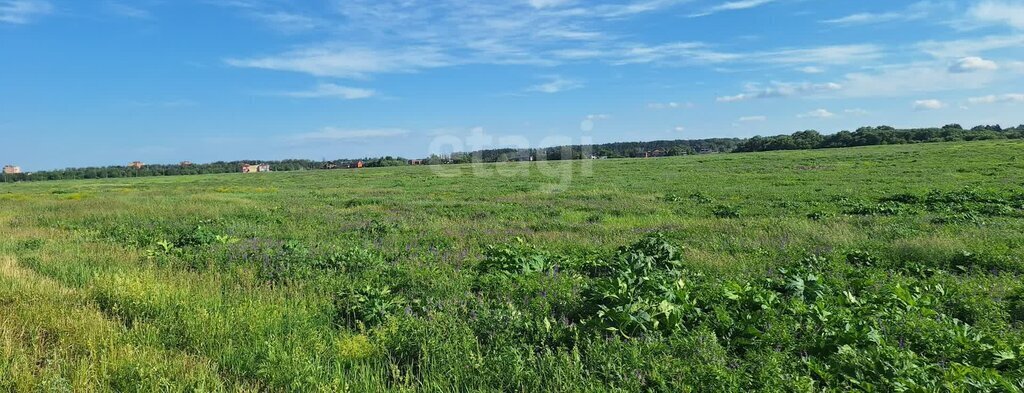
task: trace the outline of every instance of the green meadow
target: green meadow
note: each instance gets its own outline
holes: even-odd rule
[[[540,392],[545,391],[1022,391],[1024,381],[1024,141],[982,141],[636,159],[476,164],[0,184],[0,392],[158,391],[444,391]]]

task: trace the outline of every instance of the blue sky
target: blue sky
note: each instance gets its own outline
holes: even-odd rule
[[[1018,125],[1024,117],[1024,1],[654,0],[591,1],[575,0],[314,0],[298,2],[279,0],[0,0],[0,164],[18,164],[29,170],[126,163],[135,160],[158,162],[299,158],[320,159],[385,155],[424,156],[430,151],[501,145],[536,147],[550,144],[768,135],[811,129],[830,132],[867,125],[934,126],[949,123]]]

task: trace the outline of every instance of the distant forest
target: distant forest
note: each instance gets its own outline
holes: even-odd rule
[[[718,138],[694,140],[671,140],[640,142],[622,142],[592,145],[580,145],[530,149],[496,149],[457,153],[445,157],[435,156],[415,160],[416,164],[431,165],[488,162],[585,159],[594,158],[635,158],[700,154],[833,148],[878,145],[1005,139],[1024,139],[1024,124],[1010,129],[996,125],[982,125],[967,130],[956,123],[939,128],[897,129],[888,126],[868,127],[826,135],[813,130],[801,131],[789,135],[757,136],[748,139],[734,138]],[[242,165],[248,163],[268,163],[274,171],[289,171],[323,169],[348,168],[360,160],[366,167],[377,167],[411,165],[410,160],[399,157],[380,157],[382,158],[344,159],[329,161],[299,160],[264,161],[251,160],[194,164],[162,164],[146,165],[139,169],[123,166],[75,168],[27,173],[0,175],[1,182],[135,177],[189,175],[239,172]]]

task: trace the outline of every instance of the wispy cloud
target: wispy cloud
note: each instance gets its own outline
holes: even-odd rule
[[[819,94],[821,93],[834,91],[842,89],[842,85],[835,83],[822,83],[818,84],[806,83],[796,83],[774,82],[767,87],[756,84],[748,84],[746,88],[747,92],[735,95],[718,97],[717,102],[735,102],[756,99],[772,98]]]
[[[850,26],[883,23],[897,21],[912,21],[924,19],[936,14],[940,11],[948,11],[952,9],[952,4],[948,2],[924,1],[920,1],[900,10],[876,13],[867,12],[857,13],[837,18],[825,20],[822,23],[845,26]]]
[[[536,92],[550,94],[576,89],[584,87],[584,83],[580,81],[571,79],[567,79],[560,76],[549,76],[547,82],[531,86],[525,90],[529,92]]]
[[[646,106],[650,109],[660,110],[671,109],[678,109],[693,108],[694,104],[691,102],[680,103],[678,102],[668,102],[664,103],[650,103]]]
[[[243,59],[227,59],[227,64],[238,67],[300,72],[323,77],[363,78],[369,74],[376,73],[413,72],[423,69],[440,67],[452,64],[453,60],[436,48],[423,47],[398,48],[391,50],[379,50],[367,48],[356,48],[314,47],[292,51],[281,55]]]
[[[835,116],[835,114],[825,109],[817,109],[806,113],[798,114],[796,118],[830,118]]]
[[[288,138],[292,142],[296,144],[317,143],[362,140],[399,137],[409,134],[409,130],[394,128],[372,129],[343,129],[332,127],[326,127],[317,132],[306,133],[293,136]]]
[[[767,120],[767,117],[762,115],[755,115],[753,116],[744,116],[739,118],[738,121],[743,122],[762,122]]]
[[[1014,48],[1024,46],[1024,35],[1018,34],[1011,34],[1007,35],[993,35],[968,39],[961,39],[945,41],[928,41],[922,42],[916,45],[918,49],[937,58],[960,58],[980,55],[985,52],[1009,48]]]
[[[935,99],[928,99],[924,100],[918,100],[914,102],[912,106],[914,110],[920,111],[931,110],[937,110],[946,107],[945,103],[939,100]]]
[[[877,59],[883,56],[883,48],[872,44],[834,45],[800,48],[785,48],[770,50],[747,52],[726,52],[714,50],[709,44],[697,42],[681,42],[649,46],[637,45],[613,52],[610,57],[613,64],[635,64],[652,63],[666,65],[712,65],[732,63],[737,64],[810,65],[817,68],[823,65],[844,65]]]
[[[103,3],[103,8],[108,12],[115,15],[126,18],[143,20],[152,19],[153,17],[152,13],[147,9],[137,6],[118,1],[107,1]]]
[[[267,3],[248,0],[237,6],[245,15],[258,15],[268,23],[330,29],[320,40],[279,53],[230,57],[225,62],[231,66],[297,72],[323,77],[361,78],[373,75],[464,65],[515,65],[554,66],[567,64],[596,63],[611,65],[654,64],[668,66],[743,64],[816,67],[855,64],[881,58],[882,47],[871,44],[830,45],[806,47],[786,47],[753,51],[727,51],[714,44],[692,41],[650,42],[614,33],[625,20],[647,13],[672,10],[690,0],[638,0],[617,4],[604,3],[595,5],[580,1],[547,0],[499,2],[467,2],[463,0],[437,0],[426,6],[418,0],[351,0],[337,3],[331,13],[318,15],[321,20],[295,12],[271,7]],[[712,10],[735,10],[767,4],[765,0],[722,3]]]
[[[574,3],[576,0],[529,0],[528,3],[533,7],[537,9],[552,8],[559,7]]]
[[[740,10],[753,8],[774,2],[775,0],[737,0],[723,3],[709,8],[699,13],[691,15],[691,17],[698,17],[711,15],[719,12]]]
[[[904,96],[917,93],[984,88],[1005,77],[993,72],[951,72],[949,65],[941,61],[889,65],[873,70],[868,70],[846,74],[840,82],[844,87],[838,94],[848,97],[867,97]]]
[[[41,0],[0,0],[0,23],[19,24],[25,24],[30,23],[38,17],[52,13],[54,9],[53,5],[49,1]]]
[[[306,31],[315,29],[324,25],[324,21],[314,17],[300,14],[281,11],[273,11],[269,12],[252,12],[251,17],[263,22],[272,28],[283,32],[290,33]]]
[[[993,61],[984,59],[980,57],[973,56],[969,57],[965,57],[958,60],[950,66],[949,71],[956,73],[962,73],[984,71],[994,71],[999,69],[998,65]]]
[[[331,83],[321,83],[311,90],[280,93],[280,95],[289,97],[302,98],[338,98],[347,100],[351,100],[369,98],[377,95],[376,91],[369,89],[357,88],[339,85]]]
[[[968,15],[978,22],[996,24],[1005,24],[1017,29],[1024,29],[1024,2],[1018,1],[997,1],[992,0],[981,2],[972,6],[968,12]]]
[[[968,99],[968,102],[972,104],[984,104],[1007,103],[1024,103],[1024,94],[1004,94],[1002,95],[990,95],[978,97],[973,97]]]

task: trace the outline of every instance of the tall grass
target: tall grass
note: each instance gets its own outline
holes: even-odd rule
[[[1024,189],[1020,142],[999,141],[627,160],[600,160],[589,177],[578,162],[545,163],[573,170],[569,183],[532,164],[490,164],[452,177],[421,167],[334,171],[0,184],[0,386],[0,391],[596,391],[900,390],[1017,391],[1024,389],[1024,299]],[[518,176],[506,176],[503,165],[517,165]]]

